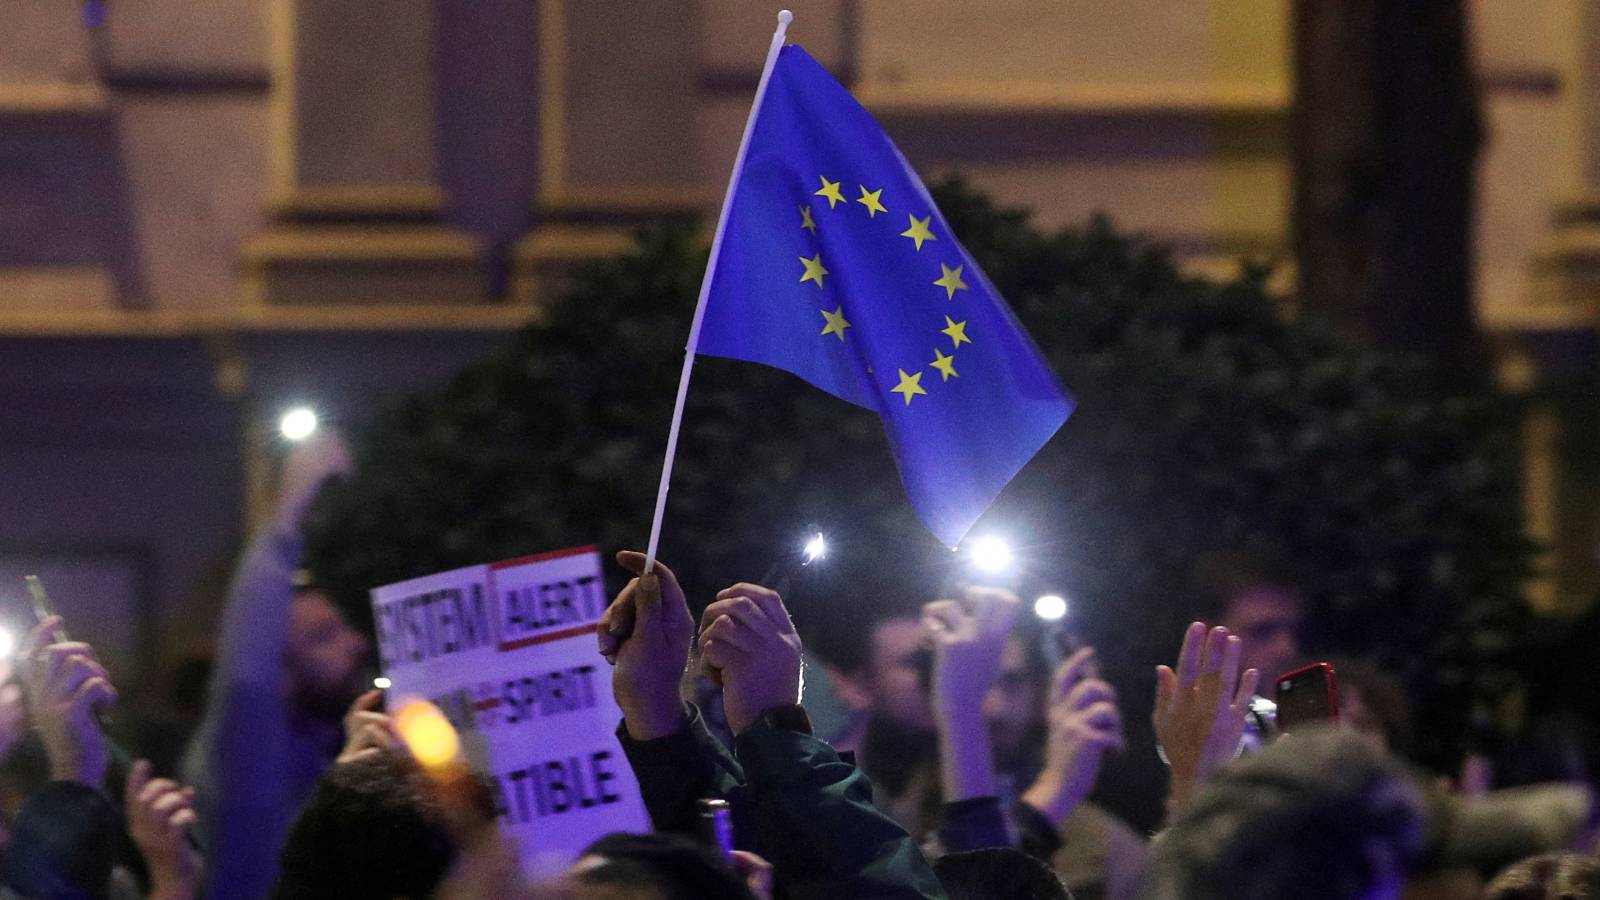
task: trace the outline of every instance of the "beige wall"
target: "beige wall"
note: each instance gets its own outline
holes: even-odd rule
[[[591,0],[114,0],[104,34],[85,32],[75,2],[8,0],[0,28],[0,335],[185,335],[506,329],[527,318],[573,263],[623,247],[634,222],[665,212],[714,212],[772,26],[772,5],[733,0],[632,3]],[[792,38],[846,77],[914,162],[933,175],[957,171],[1006,202],[1031,206],[1046,225],[1076,224],[1098,210],[1176,246],[1196,270],[1229,271],[1240,253],[1285,256],[1288,215],[1289,0],[984,0],[795,0]],[[1599,11],[1586,0],[1474,0],[1473,17],[1487,128],[1479,213],[1479,303],[1517,385],[1535,394],[1555,378],[1547,339],[1593,333],[1600,307],[1600,233],[1585,216],[1600,195]],[[1530,516],[1538,534],[1563,546],[1564,594],[1584,591],[1595,567],[1583,558],[1600,492],[1539,448],[1574,446],[1570,419],[1546,405],[1530,425]]]

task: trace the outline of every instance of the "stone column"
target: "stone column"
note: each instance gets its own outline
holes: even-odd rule
[[[700,50],[701,4],[582,2],[578,0],[539,0],[537,31],[539,58],[539,147],[538,174],[531,232],[512,250],[511,294],[520,303],[541,303],[573,266],[627,249],[636,225],[654,218],[714,214],[717,197],[702,167],[700,126],[704,73]],[[754,43],[750,51],[758,66],[763,45]]]
[[[270,0],[272,21],[271,228],[247,244],[244,254],[246,300],[252,304],[347,305],[394,304],[428,305],[482,302],[485,298],[481,248],[468,236],[439,224],[447,199],[438,181],[435,132],[434,5],[430,0],[389,0],[361,4],[307,0]]]

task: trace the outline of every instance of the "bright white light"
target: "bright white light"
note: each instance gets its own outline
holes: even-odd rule
[[[1038,597],[1034,605],[1034,612],[1040,619],[1048,621],[1056,621],[1064,618],[1068,610],[1068,604],[1064,597],[1054,594],[1048,594]]]
[[[13,654],[16,648],[16,640],[15,635],[9,628],[0,628],[0,660],[9,659]]]
[[[972,565],[981,571],[992,574],[1002,573],[1010,568],[1013,558],[1011,549],[1005,541],[995,537],[983,537],[974,542],[971,549]]]
[[[312,409],[305,407],[296,407],[286,412],[282,417],[279,424],[280,432],[285,439],[292,441],[301,441],[312,435],[318,427],[318,416]]]
[[[827,542],[822,534],[818,533],[805,544],[803,551],[805,562],[808,564],[826,556],[827,548]]]
[[[392,680],[383,676],[379,676],[374,678],[372,683],[374,688],[380,690],[389,690],[392,686]]]

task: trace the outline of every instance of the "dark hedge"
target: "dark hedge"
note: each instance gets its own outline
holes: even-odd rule
[[[934,192],[953,229],[999,287],[1080,403],[1076,414],[979,524],[1021,539],[1032,585],[1066,591],[1081,627],[1122,670],[1136,672],[1172,653],[1195,560],[1210,551],[1242,549],[1291,560],[1313,605],[1311,639],[1317,646],[1376,657],[1406,680],[1426,712],[1424,751],[1441,760],[1466,732],[1468,716],[1511,685],[1501,659],[1523,616],[1519,590],[1532,558],[1521,528],[1513,418],[1497,397],[1448,382],[1428,360],[1359,347],[1313,316],[1290,316],[1267,294],[1261,269],[1224,284],[1184,276],[1164,248],[1118,233],[1104,220],[1052,233],[952,182]],[[663,225],[643,231],[632,253],[585,268],[538,323],[445,385],[379,412],[355,437],[357,474],[323,493],[307,524],[308,564],[353,610],[365,610],[368,587],[433,571],[579,543],[641,548],[647,534],[685,335],[705,259],[693,229]],[[761,366],[702,358],[691,391],[661,552],[701,598],[732,580],[757,578],[808,522],[821,523],[862,562],[951,559],[910,516],[876,417]]]

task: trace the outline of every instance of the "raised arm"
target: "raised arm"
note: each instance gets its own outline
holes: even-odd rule
[[[1168,822],[1177,818],[1200,784],[1237,755],[1249,702],[1257,684],[1258,672],[1254,669],[1239,673],[1241,641],[1222,626],[1208,630],[1203,622],[1194,622],[1187,628],[1176,669],[1164,665],[1157,668],[1157,690],[1153,723],[1161,747],[1172,770],[1168,805]]]
[[[614,665],[612,684],[616,700],[624,715],[617,734],[639,784],[646,807],[657,830],[697,836],[700,824],[697,800],[720,796],[738,804],[743,772],[724,746],[706,729],[696,709],[681,698],[679,688],[688,660],[695,625],[675,575],[658,561],[653,573],[643,574],[644,554],[625,550],[617,556],[620,566],[635,574],[602,616],[598,632],[601,654]]]
[[[801,643],[778,593],[757,585],[741,584],[722,591],[703,615],[699,644],[703,663],[720,675],[729,722],[736,734],[735,749],[747,780],[761,853],[773,863],[778,898],[832,900],[847,897],[898,898],[944,898],[939,882],[909,834],[871,804],[871,786],[863,774],[813,735],[800,705]]]

